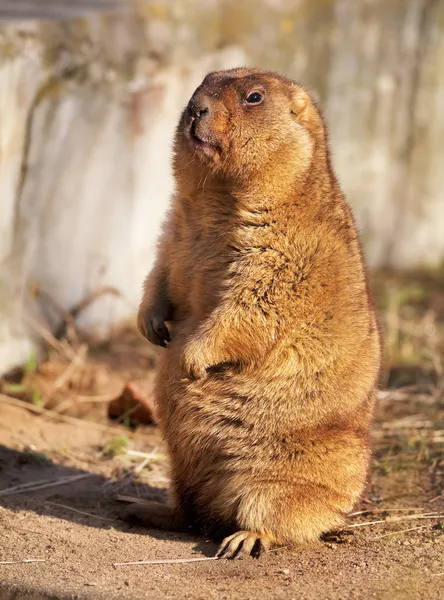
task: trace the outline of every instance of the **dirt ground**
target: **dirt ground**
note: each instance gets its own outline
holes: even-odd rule
[[[444,515],[444,505],[442,440],[442,407],[420,393],[415,401],[399,394],[382,398],[374,432],[375,456],[371,480],[363,502],[357,511],[367,511],[350,517],[349,534],[291,551],[279,549],[258,560],[252,559],[156,565],[112,566],[115,562],[212,556],[217,546],[207,539],[132,527],[119,520],[117,495],[121,494],[159,499],[164,498],[167,484],[167,466],[159,431],[154,427],[140,427],[134,432],[117,425],[101,428],[87,422],[60,422],[45,415],[34,415],[26,409],[0,402],[0,518],[1,540],[0,561],[45,560],[36,563],[0,564],[0,599],[31,600],[52,598],[107,599],[254,599],[258,597],[274,599],[435,599],[444,598]],[[59,486],[15,490],[9,488],[43,481],[43,486],[57,482]],[[384,521],[369,525],[355,526],[373,521]],[[61,482],[78,476],[77,480]]]
[[[423,279],[400,282],[384,277],[376,294],[381,310],[386,342],[386,368],[381,383],[388,391],[381,392],[373,430],[374,457],[368,487],[342,535],[292,550],[277,549],[258,559],[140,565],[112,566],[117,562],[213,557],[217,545],[205,538],[138,528],[119,520],[120,495],[165,500],[168,483],[167,457],[159,431],[149,423],[155,355],[149,345],[131,328],[104,343],[83,343],[74,327],[63,340],[36,325],[36,332],[48,342],[48,355],[38,363],[32,356],[24,368],[0,380],[0,600],[95,599],[135,599],[246,600],[253,599],[341,600],[374,598],[378,600],[444,600],[444,280],[439,277],[439,287]],[[110,412],[121,424],[109,420]],[[142,402],[134,413],[135,401]]]

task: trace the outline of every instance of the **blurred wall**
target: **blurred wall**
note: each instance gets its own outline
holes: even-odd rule
[[[438,266],[444,258],[444,190],[442,174],[444,162],[444,2],[437,0],[181,0],[158,2],[111,0],[43,0],[38,4],[23,0],[0,4],[0,87],[0,372],[26,359],[34,343],[22,319],[23,311],[38,313],[38,305],[27,292],[31,283],[47,291],[67,310],[91,291],[110,284],[122,291],[124,298],[102,297],[81,317],[81,324],[104,336],[112,325],[136,310],[141,282],[152,261],[156,236],[172,187],[170,171],[170,145],[178,114],[206,71],[248,63],[277,70],[309,86],[319,100],[329,125],[334,165],[356,214],[370,265],[405,268]]]

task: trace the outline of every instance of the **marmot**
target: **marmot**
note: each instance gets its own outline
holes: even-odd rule
[[[181,117],[175,137],[174,168],[176,191],[160,238],[155,265],[146,280],[138,317],[139,329],[152,343],[168,347],[161,352],[157,376],[157,410],[171,460],[172,506],[152,502],[130,506],[126,514],[154,528],[184,530],[191,526],[221,539],[219,557],[259,555],[273,545],[287,545],[318,539],[322,533],[339,527],[363,492],[370,455],[369,430],[381,358],[380,338],[355,223],[330,163],[326,131],[320,112],[304,88],[283,76],[255,69],[242,68],[210,73],[196,90]]]

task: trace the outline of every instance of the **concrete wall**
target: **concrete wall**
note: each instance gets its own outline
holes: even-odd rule
[[[28,292],[33,283],[50,292],[61,307],[70,308],[89,292],[104,285],[116,286],[125,297],[104,296],[88,309],[80,321],[91,331],[105,336],[110,327],[136,309],[142,279],[151,264],[157,231],[171,191],[170,145],[179,112],[204,74],[212,69],[250,64],[275,69],[311,87],[320,102],[329,125],[335,167],[357,216],[369,261],[373,266],[389,265],[402,268],[439,266],[444,258],[444,194],[441,177],[444,163],[444,3],[437,0],[244,0],[178,0],[174,2],[135,2],[106,0],[107,15],[94,10],[103,8],[105,0],[83,0],[76,4],[55,0],[45,0],[40,6],[44,20],[36,21],[35,3],[18,0],[1,5],[0,36],[0,373],[26,358],[35,342],[23,319],[23,311],[38,315],[41,308]]]

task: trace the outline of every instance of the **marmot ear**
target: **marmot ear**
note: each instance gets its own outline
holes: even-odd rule
[[[310,98],[306,91],[294,83],[292,86],[291,113],[294,114],[299,122],[304,123],[310,122],[312,120],[312,116],[313,106]]]

